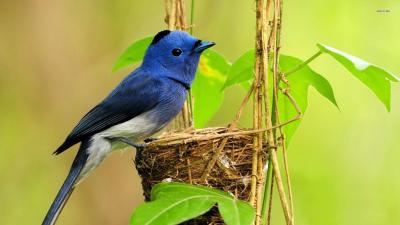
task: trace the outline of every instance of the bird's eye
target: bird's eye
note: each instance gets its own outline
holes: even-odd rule
[[[177,56],[181,55],[182,51],[180,48],[176,48],[172,50],[172,54],[175,56]]]

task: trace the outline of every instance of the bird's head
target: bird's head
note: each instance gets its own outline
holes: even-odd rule
[[[156,34],[147,50],[143,61],[142,68],[152,72],[154,74],[171,78],[185,84],[190,87],[195,75],[201,53],[206,49],[216,44],[212,42],[203,41],[196,38],[183,31],[173,31],[165,30]]]

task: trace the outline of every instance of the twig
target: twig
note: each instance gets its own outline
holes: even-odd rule
[[[174,6],[176,11],[175,28],[177,30],[182,30],[181,17],[182,12],[180,6],[180,0],[176,0],[176,2]]]
[[[265,114],[265,125],[267,129],[266,134],[266,139],[268,144],[268,148],[274,148],[275,143],[274,139],[272,135],[272,124],[270,118],[271,114],[270,109],[268,91],[268,82],[269,56],[268,41],[267,37],[268,29],[267,24],[270,5],[271,2],[264,0],[262,6],[261,17],[262,21],[261,26],[261,31],[260,35],[261,41],[260,45],[258,46],[261,51],[261,62],[260,67],[262,86],[260,95],[263,97],[264,108]],[[268,180],[264,179],[265,175],[264,168],[265,161],[262,154],[266,154],[262,149],[262,141],[260,141],[259,143],[260,149],[258,159],[258,174],[259,180],[257,188],[257,203],[256,208],[257,216],[255,225],[257,225],[261,223],[262,216],[263,200],[265,193],[264,187]],[[260,127],[262,122],[262,114],[259,119]],[[262,106],[260,103],[260,111],[262,111]],[[259,140],[263,140],[262,139],[262,135],[259,139]]]
[[[181,27],[180,28],[181,30],[185,30],[185,31],[187,30],[186,19],[186,13],[185,4],[185,0],[179,0],[178,5],[178,6],[180,10],[180,23]]]
[[[190,158],[187,158],[188,169],[189,183],[192,184],[193,183],[192,179],[192,175],[191,168]]]
[[[190,90],[188,91],[188,95],[189,111],[190,109],[189,113],[190,117],[189,123],[189,127],[192,127],[193,128],[195,123],[194,116],[194,96],[192,95],[192,91]]]
[[[277,183],[278,192],[279,192],[280,199],[284,212],[286,223],[289,225],[293,224],[290,211],[288,205],[287,198],[286,200],[286,195],[284,189],[281,175],[277,156],[276,149],[273,149],[271,152],[271,156],[274,170],[276,183]]]
[[[291,181],[288,164],[286,147],[285,138],[285,136],[280,127],[281,141],[281,143],[283,156],[284,166],[285,166],[286,180],[288,188],[288,193],[290,208],[293,222],[294,220],[294,214],[293,199],[293,195],[291,185]]]
[[[167,0],[167,1],[169,5],[168,10],[169,8],[169,13],[166,15],[170,16],[168,18],[168,29],[173,30],[177,27],[175,27],[176,21],[176,9],[175,4],[176,6],[176,0]]]
[[[270,130],[266,132],[269,151],[271,150],[271,147],[275,147],[274,138],[272,135],[272,129],[271,117],[268,92],[269,66],[269,59],[271,43],[274,38],[274,31],[272,28],[267,40],[266,38],[268,29],[266,23],[264,22],[263,29],[263,63],[264,61],[263,68],[263,75],[264,73],[263,82],[263,95],[264,99],[265,121],[265,126]],[[264,184],[259,187],[258,199],[259,203],[257,209],[258,213],[262,215],[260,219],[261,220],[256,222],[264,224],[265,218],[265,203],[267,202],[268,194],[267,196],[268,183],[270,179],[270,175],[273,170],[271,160],[271,154],[269,154],[269,162],[268,169],[266,173],[266,178]],[[270,10],[270,5],[271,1],[268,1],[263,16],[264,21],[268,21],[267,15]],[[259,161],[259,164],[263,163]],[[274,23],[274,21],[271,22]]]
[[[289,199],[291,216],[292,216],[292,221],[294,221],[294,214],[293,199],[293,195],[291,186],[291,182],[289,170],[288,166],[287,155],[286,150],[285,135],[283,131],[282,126],[278,129],[280,130],[281,139],[281,143],[283,156],[284,166],[285,166],[286,180],[288,188]],[[286,122],[293,122],[299,119],[301,119],[302,115],[301,109],[300,108],[297,103],[291,95],[288,89],[282,90],[285,95],[290,101],[295,108],[297,112],[297,116],[294,118]],[[279,117],[279,110],[277,116]]]
[[[265,63],[263,59],[263,35],[264,31],[263,26],[266,22],[263,15],[264,13],[264,0],[256,0],[256,31],[255,50],[254,78],[255,86],[254,90],[253,111],[253,129],[260,129],[261,125],[262,117],[262,85],[261,81],[263,76],[265,76],[263,69],[263,64]],[[259,157],[261,150],[262,146],[262,142],[263,134],[258,135],[254,136],[253,144],[252,163],[251,189],[250,192],[250,204],[254,205],[256,209],[256,218],[255,223],[256,225],[260,223],[259,206],[260,205],[258,201],[256,202],[258,190],[257,185],[259,182],[258,178],[260,179],[258,175],[259,161]]]
[[[167,25],[169,29],[169,25],[170,11],[171,11],[170,8],[170,0],[164,0],[165,10],[165,17],[164,21]]]
[[[289,89],[283,89],[282,92],[289,100],[294,107],[298,115],[293,119],[290,120],[284,123],[289,123],[294,121],[295,120],[300,119],[302,116],[302,112],[300,108],[295,100],[291,94],[290,95]]]

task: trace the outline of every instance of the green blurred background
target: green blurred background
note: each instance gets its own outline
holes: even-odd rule
[[[55,158],[50,154],[62,141],[81,116],[106,95],[132,67],[112,75],[111,68],[120,53],[133,41],[165,28],[163,1],[116,0],[112,1],[100,0],[79,1],[75,0],[22,0],[18,1],[0,1],[0,213],[0,225],[39,224],[64,179],[75,154],[74,149]],[[324,55],[310,65],[331,81],[340,107],[339,111],[315,91],[310,89],[309,108],[289,148],[290,168],[293,180],[294,199],[297,224],[356,225],[400,224],[400,182],[398,165],[400,160],[400,86],[395,84],[393,90],[392,112],[388,113],[375,96],[340,65]],[[285,0],[284,5],[283,32],[283,53],[305,59],[317,51],[315,44],[320,42],[360,57],[400,75],[400,25],[400,2],[396,0],[343,0],[331,1],[309,0],[305,1]],[[133,164],[134,151],[128,150],[123,154],[116,152],[75,191],[59,220],[59,224],[102,224],[127,225],[133,208],[143,201],[139,178]],[[224,0],[204,0],[196,2],[195,35],[218,43],[216,49],[232,61],[254,45],[254,1]],[[224,125],[232,119],[244,92],[236,86],[227,90],[223,107],[208,125]],[[277,201],[273,218],[274,224],[284,224]],[[250,108],[242,124],[249,125]],[[389,9],[388,13],[378,13],[378,9]]]

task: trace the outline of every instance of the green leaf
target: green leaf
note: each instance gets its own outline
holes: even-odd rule
[[[141,206],[137,207],[131,219],[130,225],[173,225],[181,223],[188,220],[199,216],[205,213],[211,209],[217,202],[209,197],[198,195],[194,195],[192,196],[180,197],[179,199],[167,198],[158,200],[140,205]]]
[[[252,49],[241,56],[233,63],[229,71],[228,76],[225,83],[222,88],[223,89],[224,89],[235,84],[242,84],[246,86],[244,87],[249,87],[248,82],[245,82],[253,79],[253,70],[255,58],[255,54],[254,49]]]
[[[361,59],[343,52],[332,47],[320,44],[317,44],[321,51],[326,53],[332,56],[336,60],[340,63],[352,74],[371,89],[374,93],[386,107],[387,110],[390,111],[391,97],[391,82],[398,82],[400,79],[393,74],[375,65],[369,63]]]
[[[221,198],[230,200],[234,198],[229,194],[221,190],[198,185],[192,185],[184,183],[173,182],[167,183],[169,182],[163,182],[154,186],[151,192],[151,199],[152,201],[164,198],[176,198],[189,196],[193,195],[198,194],[206,196],[212,196],[217,198]]]
[[[208,211],[217,203],[220,213],[227,225],[249,225],[253,223],[255,214],[253,208],[246,202],[236,199],[227,193],[220,190],[207,187],[182,183],[161,183],[154,186],[151,193],[152,202],[143,204],[136,209],[131,220],[131,225],[155,224],[159,225],[168,224],[177,224],[196,217]]]
[[[147,48],[150,44],[153,38],[154,37],[146,37],[135,42],[128,47],[122,54],[118,59],[114,65],[112,70],[114,72],[120,69],[130,65],[136,62],[142,61],[144,57]]]
[[[198,128],[204,127],[206,124],[218,110],[222,104],[224,95],[221,91],[222,86],[225,82],[229,68],[230,68],[230,64],[222,55],[215,51],[210,49],[205,51],[201,56],[198,68],[194,82],[192,88],[192,93],[194,97],[194,117],[195,127]]]
[[[321,75],[312,70],[307,64],[300,69],[289,76],[287,78],[290,84],[290,92],[293,97],[304,115],[306,111],[308,103],[308,90],[309,86],[314,87],[320,94],[326,98],[333,104],[337,107],[337,103],[334,95],[333,90],[329,82]],[[281,116],[281,122],[287,121],[293,118],[298,114],[296,110],[288,98],[281,93],[279,95],[279,104],[278,104]],[[293,68],[305,62],[301,60],[292,56],[282,55],[281,53],[279,61],[280,67],[283,72],[289,71]],[[284,132],[286,136],[287,143],[289,143],[294,133],[297,129],[301,121],[302,120],[298,120],[283,127]],[[280,87],[284,88],[284,84],[282,82]]]
[[[218,201],[218,205],[219,211],[225,223],[229,225],[242,225],[253,224],[255,214],[254,213],[254,208],[248,204],[239,200],[235,199],[230,199],[228,200],[222,200]]]

